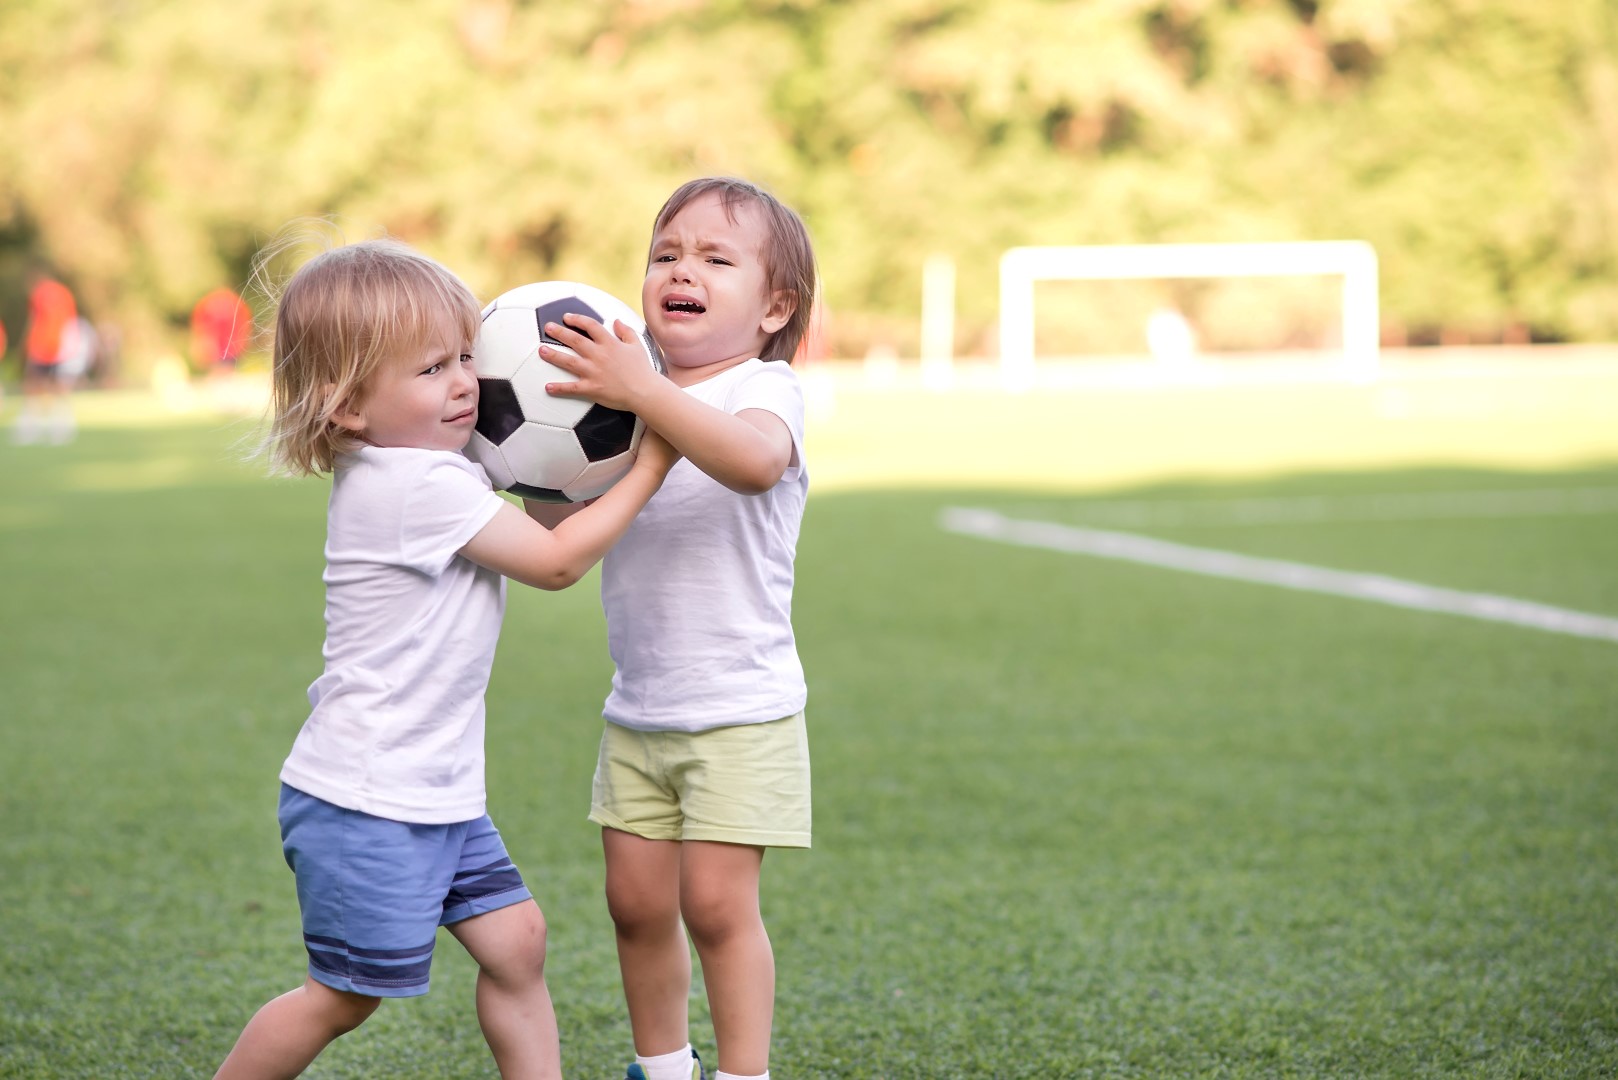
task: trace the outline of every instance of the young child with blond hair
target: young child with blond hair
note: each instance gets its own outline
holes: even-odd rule
[[[448,269],[404,245],[383,239],[334,247],[310,259],[288,281],[278,304],[273,355],[273,421],[267,450],[291,474],[332,474],[327,520],[324,671],[308,690],[310,710],[281,770],[279,814],[284,856],[295,876],[308,961],[305,982],[256,1011],[216,1075],[223,1080],[296,1076],[333,1040],[363,1023],[385,998],[426,994],[437,927],[446,926],[478,964],[476,1003],[479,1022],[502,1077],[551,1080],[561,1073],[556,1020],[544,973],[546,923],[485,809],[484,700],[504,609],[506,577],[548,591],[571,586],[603,557],[663,481],[676,456],[667,442],[648,431],[631,472],[593,504],[548,530],[493,491],[483,469],[462,455],[477,415],[478,387],[472,350],[481,317],[473,293]]]

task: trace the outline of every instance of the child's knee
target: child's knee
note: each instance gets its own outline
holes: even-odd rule
[[[652,926],[678,920],[680,912],[679,883],[676,871],[665,879],[654,872],[613,873],[610,865],[605,884],[605,895],[609,914],[620,930],[641,926]]]
[[[543,979],[548,937],[547,923],[536,905],[529,905],[522,909],[513,909],[513,916],[502,927],[500,939],[487,948],[480,948],[475,955],[481,971],[501,984],[518,985]]]
[[[510,961],[519,968],[536,976],[542,976],[546,957],[548,934],[548,927],[542,915],[537,916],[529,922],[513,944]]]
[[[609,914],[618,932],[628,934],[661,931],[678,923],[681,913],[678,893],[673,889],[657,892],[642,889],[636,890],[620,888],[616,889],[609,886],[607,893],[607,903]]]
[[[689,892],[682,904],[683,919],[693,939],[700,944],[720,944],[738,935],[747,934],[763,929],[757,904],[748,899],[718,891],[702,891]]]

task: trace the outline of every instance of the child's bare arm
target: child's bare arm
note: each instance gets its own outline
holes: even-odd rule
[[[553,591],[571,586],[584,576],[624,534],[638,512],[655,493],[678,455],[666,441],[648,430],[631,471],[595,501],[570,513],[549,529],[512,504],[505,505],[461,550],[461,554],[479,564],[532,587]]]
[[[549,323],[546,331],[579,355],[573,356],[547,347],[540,350],[545,359],[578,378],[572,382],[547,383],[547,391],[559,396],[582,397],[637,414],[702,471],[729,488],[743,494],[759,494],[773,487],[792,463],[794,450],[790,430],[781,418],[765,410],[745,410],[733,415],[699,401],[649,367],[633,330],[617,322],[611,333],[596,320],[569,314],[567,327]]]

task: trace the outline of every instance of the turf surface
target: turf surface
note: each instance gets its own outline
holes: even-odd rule
[[[817,846],[767,859],[765,905],[780,971],[773,1073],[776,1077],[1613,1076],[1618,1066],[1618,650],[1608,643],[985,542],[938,529],[941,508],[962,504],[1055,521],[1089,521],[1120,500],[1184,503],[1381,493],[1618,488],[1618,470],[1393,470],[1145,487],[1103,494],[1001,491],[832,492],[812,499],[800,550],[797,625],[810,682]],[[269,480],[232,457],[236,430],[201,424],[86,430],[70,448],[0,446],[0,556],[9,570],[1,602],[0,905],[0,1077],[207,1077],[254,1008],[301,979],[296,898],[275,835],[276,778],[319,665],[324,484]],[[569,1077],[619,1078],[628,1048],[595,831],[584,819],[608,661],[593,579],[562,595],[513,591],[490,699],[490,808],[552,925],[550,971]],[[1207,516],[1150,532],[1183,543],[1399,576],[1618,616],[1618,514],[1225,525]],[[494,1074],[472,1013],[472,965],[442,934],[430,996],[389,1005],[319,1059],[310,1077],[484,1077]],[[700,992],[693,1003],[695,1044],[712,1053]]]

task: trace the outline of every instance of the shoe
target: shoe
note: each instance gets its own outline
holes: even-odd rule
[[[628,1067],[625,1080],[648,1080],[646,1072],[639,1063],[632,1063]],[[691,1075],[691,1080],[706,1080],[706,1074],[698,1054],[692,1050],[693,1068]]]

